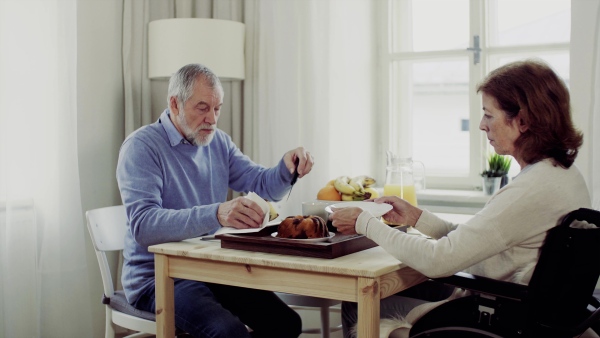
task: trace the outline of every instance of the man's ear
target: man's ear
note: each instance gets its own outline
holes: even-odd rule
[[[169,108],[172,114],[173,113],[174,115],[178,115],[179,111],[179,109],[177,99],[175,96],[171,96],[169,99]]]

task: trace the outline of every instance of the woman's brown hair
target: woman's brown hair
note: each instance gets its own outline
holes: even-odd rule
[[[538,60],[527,60],[510,63],[492,71],[477,88],[477,92],[483,92],[495,98],[501,110],[505,112],[507,119],[521,118],[528,128],[515,142],[515,146],[520,157],[526,163],[534,163],[546,158],[552,158],[556,164],[568,169],[574,161],[583,142],[583,134],[574,127],[571,116],[569,92],[565,84],[546,63]]]

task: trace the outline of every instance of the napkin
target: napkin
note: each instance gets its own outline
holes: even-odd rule
[[[257,232],[267,225],[269,221],[269,214],[270,208],[267,202],[262,198],[254,192],[250,192],[245,198],[247,198],[253,201],[258,204],[263,211],[265,215],[262,223],[260,227],[256,228],[243,229],[239,229],[231,227],[222,227],[215,232],[215,235],[226,233],[246,233]]]

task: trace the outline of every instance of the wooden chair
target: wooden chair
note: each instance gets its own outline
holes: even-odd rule
[[[125,234],[128,229],[128,223],[124,206],[114,206],[86,211],[87,225],[94,247],[98,261],[102,278],[104,291],[102,302],[105,306],[105,338],[115,338],[115,329],[113,324],[131,330],[138,332],[128,336],[128,338],[152,336],[156,334],[155,314],[136,309],[128,303],[122,290],[115,291],[113,279],[107,257],[107,252],[115,252],[123,250]]]

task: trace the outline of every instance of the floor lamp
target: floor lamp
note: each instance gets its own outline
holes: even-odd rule
[[[199,63],[210,68],[221,80],[243,80],[245,76],[244,45],[245,35],[245,25],[240,22],[225,20],[197,18],[176,18],[156,20],[149,23],[148,36],[148,74],[150,79],[168,79],[181,67],[191,63]]]

